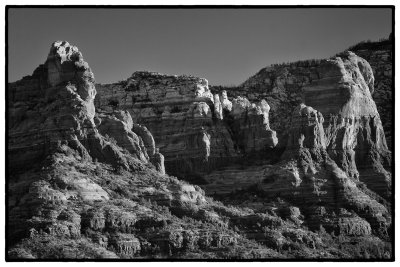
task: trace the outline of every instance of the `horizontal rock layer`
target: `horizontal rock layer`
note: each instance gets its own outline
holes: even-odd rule
[[[152,134],[157,145],[165,158],[166,171],[170,174],[199,183],[203,174],[216,168],[241,159],[243,154],[252,154],[262,153],[275,146],[278,142],[275,132],[270,129],[268,116],[269,106],[265,101],[250,103],[246,98],[237,98],[229,100],[225,91],[214,95],[209,90],[207,80],[189,76],[175,76],[144,72],[135,72],[127,81],[108,85],[97,85],[98,95],[95,101],[96,107],[105,111],[111,111],[116,108],[127,110],[131,114],[134,121],[147,127]]]
[[[372,96],[377,106],[378,111],[380,115],[386,138],[389,149],[393,149],[392,145],[393,105],[393,98],[392,93],[394,89],[393,84],[392,64],[393,58],[393,40],[389,37],[388,39],[376,42],[363,42],[349,48],[352,51],[369,62],[375,78],[374,89]]]
[[[348,258],[361,257],[390,258],[391,221],[390,204],[372,190],[386,197],[390,187],[390,174],[385,168],[391,153],[387,154],[379,116],[370,99],[373,80],[367,64],[353,55],[322,63],[321,75],[309,84],[301,98],[308,104],[310,98],[319,97],[321,101],[327,101],[318,93],[341,90],[345,93],[332,105],[320,106],[321,110],[303,104],[295,107],[288,124],[282,160],[272,166],[277,140],[275,132],[270,129],[269,105],[260,99],[251,102],[245,97],[228,98],[226,91],[211,95],[205,79],[138,72],[125,82],[100,89],[101,93],[96,95],[93,74],[77,48],[65,42],[57,42],[52,45],[48,60],[30,76],[8,86],[9,128],[8,224],[8,258],[26,259],[59,258],[72,259],[182,257],[199,259],[210,258]],[[165,174],[164,161],[174,170],[185,170],[205,182],[204,188],[210,193],[226,193],[239,205],[227,206],[206,196],[202,189]],[[204,171],[224,164],[224,168],[208,173]],[[373,171],[360,164],[361,160],[373,166]],[[324,77],[329,77],[328,84],[324,84]],[[166,157],[159,153],[158,145]],[[95,110],[93,102],[100,108]]]
[[[9,166],[11,170],[19,171],[43,160],[54,149],[58,147],[62,142],[79,151],[82,158],[91,158],[116,165],[121,164],[128,164],[123,156],[123,151],[115,145],[125,147],[136,159],[146,162],[150,160],[144,140],[153,139],[150,133],[145,134],[143,129],[138,135],[132,131],[134,125],[129,113],[122,111],[117,111],[107,114],[96,114],[94,103],[96,92],[94,84],[94,76],[78,49],[66,42],[60,42],[53,43],[45,63],[37,68],[32,75],[9,85],[8,89],[9,129]],[[150,158],[156,153],[150,149]],[[147,144],[148,148],[153,144]]]

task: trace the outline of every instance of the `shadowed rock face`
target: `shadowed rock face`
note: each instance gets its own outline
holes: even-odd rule
[[[97,85],[98,95],[95,101],[97,108],[107,111],[111,111],[117,107],[129,111],[134,121],[143,125],[152,133],[161,153],[165,156],[166,171],[170,174],[199,183],[204,173],[238,160],[245,154],[255,154],[267,151],[277,145],[278,141],[276,134],[269,126],[269,105],[264,101],[256,103],[251,103],[245,98],[237,98],[229,100],[225,91],[214,95],[209,90],[207,80],[189,76],[175,76],[146,72],[135,72],[128,80],[117,84],[103,85]]]

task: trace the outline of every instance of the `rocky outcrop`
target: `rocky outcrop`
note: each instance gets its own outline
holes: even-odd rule
[[[393,86],[392,63],[393,59],[393,41],[391,37],[375,42],[362,42],[351,47],[348,50],[352,51],[369,62],[375,78],[374,86],[374,90],[371,94],[376,104],[378,112],[379,112],[389,149],[392,149],[392,136],[393,114],[393,98],[392,93],[394,89]]]
[[[230,88],[228,87],[212,86],[211,89],[214,93],[220,93],[226,90],[230,96],[234,98],[239,96],[246,97],[249,101],[254,102],[259,101],[264,98],[270,107],[270,114],[269,119],[270,127],[276,131],[279,142],[277,147],[285,147],[289,133],[287,127],[290,123],[291,116],[294,110],[300,103],[304,102],[302,88],[313,80],[318,78],[318,68],[320,61],[304,61],[288,64],[273,65],[262,69],[239,86]]]
[[[323,63],[322,76],[310,82],[302,98],[306,103],[296,106],[287,126],[285,149],[279,162],[273,165],[272,156],[277,157],[275,147],[281,134],[271,131],[270,104],[260,99],[253,101],[221,91],[212,95],[205,80],[186,76],[172,76],[143,72],[136,73],[125,82],[99,87],[100,94],[96,95],[93,74],[77,48],[65,42],[57,42],[52,45],[48,60],[36,69],[32,75],[8,86],[8,174],[7,193],[8,224],[7,231],[8,259],[44,259],[161,258],[228,259],[325,258],[390,258],[391,215],[389,203],[377,194],[384,196],[388,185],[381,177],[375,178],[386,165],[385,143],[379,118],[369,98],[373,79],[366,63],[353,55]],[[235,204],[227,206],[206,195],[202,188],[182,181],[165,173],[164,160],[167,168],[191,175],[204,182],[207,193],[226,193],[222,201]],[[307,99],[321,96],[312,94],[321,90],[335,94],[342,90],[341,101],[320,108],[309,106]],[[358,156],[373,162],[374,170],[360,167]],[[349,114],[357,114],[360,119],[350,118]],[[369,173],[373,179],[365,178]]]
[[[112,114],[100,114],[95,112],[94,99],[96,95],[94,76],[88,64],[83,58],[78,49],[66,42],[59,41],[52,44],[49,54],[45,63],[37,68],[32,75],[9,85],[8,91],[9,115],[10,126],[9,131],[9,165],[10,169],[19,170],[41,161],[62,142],[79,151],[82,158],[87,159],[94,159],[116,165],[122,164],[126,167],[130,164],[123,155],[124,153],[118,146],[126,148],[136,159],[147,162],[149,158],[142,138],[133,132],[133,123],[129,113],[119,111]],[[146,141],[151,137],[146,137]]]
[[[365,183],[371,190],[375,191],[385,198],[389,198],[391,194],[391,176],[390,172],[391,154],[387,146],[384,132],[378,111],[371,95],[374,90],[374,79],[371,67],[365,60],[351,52],[347,52],[340,57],[323,62],[320,69],[320,78],[313,81],[308,85],[304,87],[305,97],[305,103],[320,111],[325,118],[324,128],[326,133],[326,144],[329,155],[348,175]]]
[[[303,96],[303,87],[320,78],[319,68],[323,60],[307,60],[292,63],[276,64],[262,69],[239,86],[230,88],[228,87],[212,86],[211,89],[214,93],[224,90],[228,90],[229,94],[234,97],[239,96],[247,97],[250,101],[256,101],[259,99],[265,99],[271,107],[270,125],[276,131],[280,141],[278,145],[286,145],[286,138],[288,134],[286,127],[290,120],[292,112],[297,105],[304,101]],[[383,126],[389,149],[392,149],[391,140],[392,128],[393,100],[392,93],[393,89],[392,66],[392,38],[375,42],[362,42],[347,49],[352,51],[365,60],[370,64],[374,77],[374,88],[371,92],[372,97],[376,104]],[[340,57],[343,53],[338,54]]]
[[[93,99],[96,95],[93,74],[77,49],[66,42],[57,42],[52,45],[48,60],[36,70],[33,75],[8,86],[9,122],[8,132],[10,140],[8,146],[9,159],[8,194],[8,259],[81,259],[153,257],[158,256],[175,258],[183,255],[188,258],[283,257],[286,256],[240,234],[241,220],[233,220],[239,216],[248,216],[251,211],[227,207],[208,198],[200,187],[191,185],[164,174],[163,159],[149,130],[134,121],[128,112],[117,110],[99,111],[94,108]],[[199,119],[203,122],[198,141],[198,148],[205,160],[213,156],[213,135],[206,130],[212,127],[206,125],[215,118],[209,115],[213,104],[189,102],[188,112],[193,120]],[[243,120],[245,116],[255,118],[260,115],[260,124],[268,131],[267,115],[268,109],[264,102],[259,105],[234,108],[235,114]],[[199,85],[196,90],[197,97],[210,99],[205,87]],[[251,222],[264,221],[263,216],[252,216]],[[226,108],[227,99],[222,99],[220,108]],[[293,229],[293,225],[282,223],[282,227]],[[228,131],[226,126],[221,122],[219,127]],[[254,125],[250,122],[248,130],[252,132]],[[304,231],[305,235],[311,235],[311,231]],[[248,251],[241,254],[236,251]],[[227,224],[232,219],[233,225]]]
[[[322,226],[331,230],[335,221],[341,219],[340,207],[354,212],[368,222],[362,221],[366,228],[362,231],[369,232],[369,222],[378,235],[386,232],[390,226],[390,213],[387,208],[361,189],[356,181],[339,167],[330,157],[327,146],[328,141],[323,130],[323,117],[321,113],[310,107],[301,104],[294,114],[292,124],[292,133],[289,137],[288,150],[284,154],[284,160],[280,163],[271,167],[264,174],[264,180],[260,182],[262,189],[270,195],[275,194],[285,198],[301,206],[305,215],[310,218],[309,223],[311,228]],[[326,209],[334,213],[337,217],[330,220],[330,224],[323,224],[321,219],[328,216]],[[319,212],[324,208],[324,213]],[[347,226],[351,228],[359,226]]]
[[[58,173],[57,164],[66,163],[74,165],[78,162],[102,162],[110,165],[117,169],[137,170],[138,165],[150,163],[144,143],[140,136],[133,132],[133,123],[129,113],[121,111],[110,114],[95,113],[94,100],[96,93],[93,74],[77,48],[66,42],[59,41],[52,44],[46,63],[37,68],[32,75],[9,85],[8,90],[9,127],[8,164],[9,171],[13,178],[9,178],[10,208],[11,223],[15,224],[15,229],[9,232],[12,239],[17,239],[27,231],[27,226],[33,229],[45,227],[50,234],[68,236],[80,236],[79,216],[77,214],[78,221],[58,220],[57,212],[62,212],[71,200],[91,202],[104,202],[110,199],[109,193],[91,179],[89,175],[78,172]],[[163,173],[162,156],[154,154],[157,164],[156,169]],[[49,205],[59,205],[57,209],[42,207]],[[43,221],[38,220],[40,213],[47,219]],[[59,154],[67,154],[66,158],[60,157]],[[30,177],[26,175],[33,170]],[[50,222],[49,217],[56,221]],[[31,219],[37,215],[38,219]],[[31,222],[26,224],[26,219]]]
[[[233,96],[244,95],[252,101],[262,98],[266,99],[271,107],[270,122],[272,128],[276,130],[279,141],[278,146],[284,147],[294,141],[288,139],[293,129],[289,129],[292,114],[300,103],[304,103],[320,112],[325,119],[323,126],[326,136],[326,148],[333,160],[352,177],[363,181],[374,191],[386,198],[390,197],[391,180],[390,175],[391,156],[385,140],[385,135],[378,110],[372,96],[376,92],[374,85],[378,83],[373,74],[374,71],[366,61],[351,52],[341,53],[340,57],[329,60],[320,60],[302,61],[288,64],[274,65],[261,70],[238,87],[228,90]],[[220,92],[226,88],[212,87],[213,92]]]
[[[266,147],[271,148],[275,147],[278,143],[276,132],[271,130],[269,124],[269,112],[270,108],[268,104],[265,100],[261,100],[258,104],[250,103],[246,98],[240,97],[232,99],[232,108],[230,114],[233,118],[233,122],[232,129],[236,143],[241,147],[244,152],[248,154],[262,150]]]
[[[212,193],[218,192],[225,193],[236,190],[242,190],[253,183],[270,198],[278,197],[300,206],[301,213],[305,215],[305,221],[313,230],[322,227],[337,232],[342,232],[351,235],[362,235],[372,233],[387,237],[386,233],[391,227],[390,205],[381,198],[389,199],[391,195],[390,155],[386,143],[384,133],[376,106],[371,96],[374,84],[372,69],[367,62],[353,53],[348,52],[334,59],[319,62],[318,76],[302,88],[304,102],[295,108],[287,128],[286,146],[280,163],[273,165],[232,166],[232,168],[208,174],[205,178],[213,182],[203,187]]]
[[[146,147],[153,151],[154,141],[157,145],[165,158],[166,173],[172,174],[184,179],[198,183],[203,183],[203,175],[213,169],[226,165],[231,162],[240,160],[242,156],[257,153],[262,153],[276,146],[278,142],[276,134],[269,126],[269,104],[263,101],[256,103],[251,103],[245,98],[237,98],[229,100],[226,92],[213,95],[209,89],[207,80],[190,76],[176,76],[145,72],[135,72],[127,81],[108,85],[97,85],[98,95],[95,101],[96,107],[107,112],[111,112],[117,108],[127,110],[131,115],[135,123],[143,124],[152,134],[155,140],[148,140]],[[140,129],[135,132],[145,132]],[[149,139],[142,137],[143,141]]]

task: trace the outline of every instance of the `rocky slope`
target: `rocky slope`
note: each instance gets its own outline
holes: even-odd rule
[[[95,85],[93,74],[77,48],[65,42],[55,42],[51,47],[47,60],[29,76],[7,87],[8,114],[7,233],[8,259],[63,259],[136,258],[253,259],[317,258],[328,259],[351,258],[369,258],[382,259],[391,257],[391,220],[390,203],[386,200],[390,192],[390,173],[386,170],[389,157],[380,120],[371,96],[373,76],[367,63],[353,54],[323,63],[315,68],[321,75],[309,83],[300,97],[307,105],[315,98],[340,90],[341,101],[330,106],[309,107],[303,104],[294,108],[287,122],[285,134],[278,132],[278,136],[286,136],[280,150],[273,148],[279,144],[271,119],[269,103],[257,97],[250,100],[233,92],[210,93],[206,80],[187,76],[173,76],[144,72],[134,73],[127,81],[111,85]],[[204,189],[168,175],[175,172],[187,180],[202,181]],[[218,202],[205,194],[213,194],[225,202]],[[360,164],[363,160],[372,162],[372,167]]]

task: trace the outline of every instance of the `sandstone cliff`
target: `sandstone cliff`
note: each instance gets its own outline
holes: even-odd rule
[[[324,128],[328,141],[327,145],[330,155],[349,175],[370,185],[372,189],[386,198],[390,197],[391,180],[390,176],[391,154],[386,142],[385,134],[377,107],[371,96],[376,93],[374,71],[367,61],[350,52],[342,53],[340,57],[329,60],[300,61],[295,63],[276,65],[262,69],[255,75],[244,82],[241,86],[227,91],[233,96],[242,95],[253,101],[259,98],[265,98],[271,107],[270,116],[270,126],[276,130],[279,141],[279,146],[286,146],[291,129],[286,126],[290,125],[291,115],[299,103],[304,103],[320,111],[325,117]],[[226,88],[212,87],[213,92],[218,92]]]
[[[240,97],[229,100],[225,91],[213,95],[209,89],[207,80],[190,76],[177,76],[146,72],[136,72],[125,81],[119,83],[106,85],[97,85],[98,95],[95,102],[97,108],[106,111],[111,111],[117,108],[127,110],[132,116],[134,122],[145,125],[152,134],[157,145],[165,158],[166,171],[181,178],[198,183],[202,183],[201,176],[211,170],[241,159],[244,155],[261,154],[266,152],[277,145],[278,141],[276,134],[269,126],[269,104],[265,101],[257,101],[257,103],[251,103],[245,98]]]
[[[93,74],[77,48],[66,42],[54,42],[51,48],[45,64],[38,67],[31,76],[26,77],[21,80],[9,85],[8,91],[9,129],[9,167],[11,171],[20,171],[45,159],[53,149],[58,147],[60,143],[66,144],[79,152],[82,159],[96,159],[102,162],[128,167],[130,164],[124,156],[124,152],[106,137],[104,131],[107,130],[107,135],[132,153],[137,160],[148,161],[148,156],[142,140],[138,135],[132,132],[131,119],[128,113],[122,112],[111,115],[100,115],[95,112],[94,100],[96,93]],[[108,131],[111,127],[113,131]]]
[[[346,219],[349,229],[358,229],[362,232],[369,233],[370,229],[376,234],[384,238],[390,238],[387,234],[391,227],[390,203],[386,201],[390,199],[392,189],[391,182],[391,154],[387,147],[384,132],[378,111],[371,95],[374,90],[374,78],[372,69],[366,61],[351,52],[347,52],[334,59],[314,62],[307,72],[304,67],[303,73],[314,73],[318,74],[296,90],[305,104],[300,104],[295,107],[289,119],[281,136],[286,133],[286,143],[281,162],[274,165],[254,164],[247,166],[234,166],[208,174],[205,178],[209,183],[203,186],[210,193],[220,192],[224,194],[237,190],[242,190],[232,195],[237,195],[252,184],[257,184],[257,188],[269,198],[261,200],[265,203],[279,197],[300,208],[299,212],[304,215],[303,223],[307,224],[312,229],[322,228],[340,232],[338,222]],[[268,99],[268,86],[264,92],[260,84],[250,85],[253,80],[246,82],[249,89],[246,96],[259,94]],[[298,81],[300,77],[287,75],[286,86],[295,82],[287,83],[288,79]],[[291,102],[286,98],[278,98],[289,106]],[[268,75],[262,71],[256,76]],[[287,116],[287,111],[281,115]]]
[[[277,102],[255,96],[246,98],[233,92],[211,92],[205,79],[183,76],[172,76],[146,72],[136,72],[126,81],[111,85],[94,85],[94,76],[78,49],[66,42],[55,42],[51,47],[47,60],[29,76],[8,86],[8,166],[7,181],[8,259],[39,259],[160,258],[167,259],[188,258],[201,259],[364,258],[369,257],[379,259],[391,257],[391,224],[390,203],[384,199],[390,191],[390,174],[386,168],[388,156],[378,113],[371,98],[373,77],[367,63],[354,55],[316,64],[315,71],[322,74],[309,81],[302,94],[293,96],[293,103],[279,100],[293,111],[288,118],[285,133],[273,131],[275,125],[284,128],[271,118],[286,117],[269,111],[277,107]],[[340,101],[329,106],[309,107],[313,98],[342,91]],[[171,171],[179,172],[189,181],[192,175],[203,181],[205,190],[168,175]],[[285,136],[284,151],[278,164],[271,165],[277,158],[275,147],[278,143],[277,136]],[[228,206],[207,196],[215,192],[229,194],[222,199]],[[363,159],[373,163],[373,169],[360,163]]]
[[[157,150],[153,137],[146,127],[135,123],[128,112],[117,110],[102,113],[94,109],[93,100],[96,95],[93,74],[77,48],[65,42],[56,42],[52,45],[47,61],[35,70],[34,74],[8,86],[8,134],[10,139],[8,146],[8,202],[7,211],[8,259],[53,259],[152,258],[156,257],[171,258],[278,258],[293,257],[292,250],[315,258],[324,251],[329,258],[339,254],[343,257],[352,257],[334,248],[326,250],[327,245],[318,239],[317,235],[305,229],[302,233],[304,248],[296,247],[297,242],[296,225],[281,221],[278,216],[258,214],[251,210],[227,207],[206,197],[203,190],[163,174],[162,156]],[[259,227],[272,227],[270,233],[284,232],[285,236],[275,238],[274,234],[262,242],[251,240],[241,233],[253,224]],[[267,129],[265,121],[266,104],[262,103],[251,111],[257,115],[264,116],[262,125]],[[196,116],[208,108],[202,104],[194,104],[191,110]],[[203,132],[203,140],[207,140],[207,132]]]
[[[219,86],[211,86],[212,92],[219,92],[226,89],[232,97],[239,96],[245,96],[251,101],[255,101],[260,98],[265,99],[271,107],[271,112],[270,121],[272,128],[276,130],[281,144],[286,144],[286,140],[283,140],[288,134],[285,127],[294,109],[299,103],[303,102],[303,87],[309,84],[314,80],[319,78],[319,73],[318,68],[323,60],[307,60],[290,63],[276,64],[264,68],[237,87],[226,88]],[[371,94],[375,102],[382,121],[389,149],[392,149],[391,140],[392,128],[393,100],[392,96],[393,88],[392,67],[393,51],[393,40],[390,38],[376,42],[362,42],[353,46],[348,49],[367,61],[371,66],[374,77],[374,88]],[[341,56],[344,53],[338,53],[337,56]]]
[[[370,65],[363,59],[350,52],[346,52],[340,57],[322,63],[320,70],[320,78],[313,81],[308,85],[304,87],[305,97],[305,103],[319,110],[325,118],[324,126],[327,140],[327,150],[332,159],[350,176],[365,183],[371,189],[387,199],[391,197],[391,154],[387,146],[384,132],[378,111],[371,95],[374,90],[374,77]]]
[[[393,106],[393,98],[392,93],[394,89],[393,86],[392,63],[393,59],[393,41],[391,37],[377,42],[362,42],[347,49],[354,52],[358,55],[368,61],[372,68],[375,79],[374,88],[372,95],[373,98],[376,103],[378,111],[380,115],[388,145],[391,150],[392,148]]]

